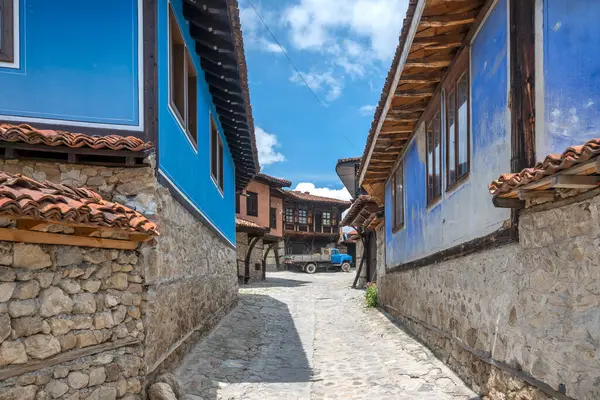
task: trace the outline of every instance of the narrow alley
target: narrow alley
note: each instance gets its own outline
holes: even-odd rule
[[[312,275],[289,272],[271,273],[267,281],[246,286],[241,289],[239,306],[222,321],[212,333],[191,352],[177,372],[187,394],[187,400],[242,399],[469,399],[478,398],[459,378],[424,346],[412,338],[377,309],[366,309],[364,302],[364,291],[349,289],[354,274],[336,273],[319,273]]]

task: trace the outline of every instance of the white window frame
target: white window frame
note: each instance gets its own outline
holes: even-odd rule
[[[210,176],[212,181],[218,190],[222,197],[224,196],[224,178],[225,180],[224,171],[224,161],[223,164],[223,181],[219,186],[218,176],[214,176],[212,168],[213,162],[212,146],[213,148],[213,137],[212,133],[213,115],[212,111],[209,111],[209,158],[209,164]],[[216,132],[216,137],[218,142],[217,153],[217,159],[216,161],[217,169],[216,173],[219,174],[219,164],[220,166],[222,161],[221,159],[224,155],[224,145],[219,131],[218,126],[215,119],[214,124]],[[222,150],[219,153],[219,145]]]
[[[12,0],[13,16],[13,30],[12,34],[13,44],[13,54],[12,61],[0,61],[0,68],[4,68],[19,69],[20,67],[20,0]]]

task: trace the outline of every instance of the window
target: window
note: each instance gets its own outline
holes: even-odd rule
[[[14,34],[15,36],[14,27],[15,22],[14,19],[14,0],[0,0],[0,62],[6,62],[10,63],[14,62]]]
[[[253,216],[257,217],[258,215],[258,194],[253,192],[247,192],[246,204],[247,208],[247,215],[249,216]]]
[[[427,152],[427,204],[429,205],[441,197],[441,122],[439,108],[437,112],[431,120],[427,122],[426,138]]]
[[[240,199],[241,195],[238,193],[236,193],[236,202],[235,206],[236,214],[239,214],[240,212]]]
[[[404,177],[403,164],[400,165],[392,177],[392,195],[393,227],[394,230],[398,230],[404,226],[404,194],[403,187]]]
[[[275,208],[270,208],[270,228],[275,229],[277,228],[277,209]]]
[[[224,185],[223,150],[223,144],[217,128],[211,113],[210,120],[210,128],[211,132],[210,136],[211,156],[210,154],[211,164],[211,175],[214,181],[222,192]]]
[[[470,132],[469,90],[468,76],[466,72],[457,80],[453,82],[447,90],[447,188],[451,187],[469,172],[470,162],[469,150],[470,144]]]
[[[331,213],[329,212],[323,212],[322,215],[322,225],[326,226],[330,226],[331,224]]]
[[[307,224],[307,210],[299,209],[298,212],[298,222],[301,224]]]
[[[293,223],[294,221],[294,212],[293,208],[286,208],[285,211],[285,221],[289,223]]]
[[[170,40],[170,103],[175,115],[188,137],[195,147],[197,146],[197,74],[189,52],[187,48],[173,12],[172,8],[169,8]]]

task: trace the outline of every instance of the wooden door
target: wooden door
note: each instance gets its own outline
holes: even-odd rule
[[[367,234],[367,257],[366,261],[367,265],[367,278],[369,282],[376,282],[377,278],[377,242],[376,233],[370,229]]]

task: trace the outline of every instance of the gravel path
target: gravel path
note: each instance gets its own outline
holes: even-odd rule
[[[240,289],[240,305],[223,320],[215,330],[190,353],[177,373],[188,394],[186,400],[241,399],[382,399],[474,399],[478,398],[461,380],[425,347],[413,339],[378,310],[364,308],[364,291],[349,289],[354,273],[317,273],[313,275],[289,272],[268,273],[266,282],[246,286]]]

